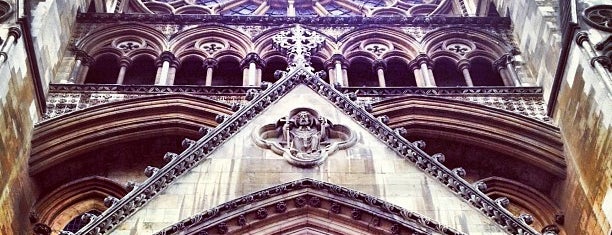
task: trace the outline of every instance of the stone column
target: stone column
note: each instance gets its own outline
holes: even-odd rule
[[[412,60],[409,64],[409,69],[412,70],[414,75],[417,87],[423,87],[426,85],[422,76],[422,72],[420,70],[420,66],[417,62],[416,60]]]
[[[156,80],[155,85],[169,85],[169,81],[168,77],[170,69],[171,63],[176,63],[176,61],[175,57],[172,53],[168,51],[163,51],[160,55],[158,59],[158,74]]]
[[[375,60],[373,63],[373,70],[376,71],[378,79],[379,85],[379,87],[386,87],[386,83],[385,79],[384,72],[386,68],[386,64],[385,61],[381,60]]]
[[[296,11],[294,6],[295,0],[288,0],[287,16],[296,16]]]
[[[513,64],[513,57],[509,55],[508,56],[506,62],[506,66],[512,82],[513,82],[515,86],[520,86],[521,84],[520,78],[519,78],[518,74],[517,74]]]
[[[15,43],[15,41],[21,37],[22,33],[21,29],[17,27],[12,27],[10,28],[9,29],[8,36],[1,48],[0,53],[0,63],[1,63],[5,62],[8,58],[8,53],[12,47]]]
[[[612,76],[609,71],[612,66],[612,61],[605,55],[598,55],[595,50],[597,46],[593,45],[589,38],[589,34],[586,32],[579,32],[576,36],[575,40],[577,44],[581,49],[583,53],[587,54],[590,59],[590,63],[592,67],[594,67],[596,72],[603,78],[603,82],[606,87],[610,90],[612,90]]]
[[[131,61],[129,58],[125,57],[121,59],[119,63],[120,67],[119,73],[117,79],[116,84],[123,84],[125,76],[127,69],[131,63]]]
[[[469,70],[470,66],[470,64],[469,60],[463,59],[458,62],[458,68],[462,73],[464,77],[466,84],[468,87],[472,87],[474,86],[473,83]]]
[[[92,57],[88,56],[84,56],[81,60],[81,66],[80,71],[77,72],[75,84],[83,84],[85,81],[90,65],[92,65],[95,61]]]
[[[512,86],[512,80],[508,71],[507,72],[506,62],[505,64],[506,59],[507,58],[503,57],[497,60],[492,63],[492,68],[499,73],[500,77],[501,77],[504,84],[504,86]]]
[[[417,64],[419,65],[425,88],[426,87],[436,87],[435,82],[432,71],[430,69],[432,64],[430,58],[425,54],[419,54],[415,59]]]
[[[205,85],[207,86],[211,86],[212,84],[213,73],[218,64],[217,60],[210,58],[209,58],[205,60],[203,64],[203,67],[206,71]]]
[[[346,73],[347,73],[346,69],[348,66],[348,61],[340,54],[335,54],[327,61],[326,62],[327,66],[330,72],[330,84],[340,84],[340,86],[348,86],[348,82],[346,77]]]
[[[260,58],[258,54],[251,52],[241,61],[241,67],[244,71],[242,75],[247,76],[243,78],[243,86],[256,86],[261,83],[261,76],[258,74],[261,74],[261,68],[265,66],[265,61]]]
[[[83,61],[87,55],[84,51],[83,51],[77,50],[79,51],[75,51],[75,63],[71,72],[67,80],[65,81],[61,81],[61,83],[68,83],[72,84],[76,83],[77,80],[80,72],[82,68],[82,66],[81,66]]]

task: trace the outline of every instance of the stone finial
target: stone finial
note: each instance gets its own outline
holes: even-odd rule
[[[311,54],[317,51],[321,47],[324,42],[324,37],[313,31],[303,28],[299,25],[287,30],[279,33],[273,37],[274,46],[287,54],[287,59],[289,64],[288,71],[290,71],[294,68],[298,67],[302,67],[310,71],[314,70],[311,66],[310,58]]]

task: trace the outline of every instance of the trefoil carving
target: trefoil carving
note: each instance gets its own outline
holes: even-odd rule
[[[355,144],[357,137],[354,131],[343,125],[334,124],[326,118],[318,114],[315,110],[307,108],[298,108],[289,112],[288,116],[281,118],[274,124],[268,124],[259,128],[255,128],[252,134],[253,141],[260,147],[270,149],[277,154],[282,156],[291,164],[301,167],[313,167],[319,165],[330,155],[340,149],[345,149]]]

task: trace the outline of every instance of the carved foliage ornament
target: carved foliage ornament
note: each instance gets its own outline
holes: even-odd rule
[[[311,64],[310,59],[311,54],[320,49],[324,42],[324,37],[316,32],[303,28],[299,25],[296,26],[287,30],[279,32],[278,34],[273,37],[274,46],[281,51],[287,54],[289,65],[288,71],[292,71],[295,67],[302,67],[307,70],[312,72],[313,68],[309,65]]]
[[[274,124],[269,124],[253,130],[252,137],[257,145],[263,148],[271,149],[275,153],[283,156],[291,164],[301,167],[313,167],[323,162],[329,155],[334,153],[337,149],[345,149],[355,144],[357,138],[355,133],[347,127],[343,125],[332,124],[329,120],[321,116],[314,110],[307,108],[298,108],[291,111],[288,116],[281,118]]]

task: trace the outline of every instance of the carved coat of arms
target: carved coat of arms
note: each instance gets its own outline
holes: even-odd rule
[[[337,149],[345,149],[351,146],[356,142],[357,138],[356,134],[346,126],[342,125],[334,124],[324,117],[319,115],[316,111],[308,108],[298,108],[291,111],[288,116],[281,118],[274,124],[268,124],[254,130],[252,136],[256,144],[260,147],[270,149],[277,154],[281,155],[291,164],[302,167],[313,167],[323,162],[329,155],[334,153]]]

